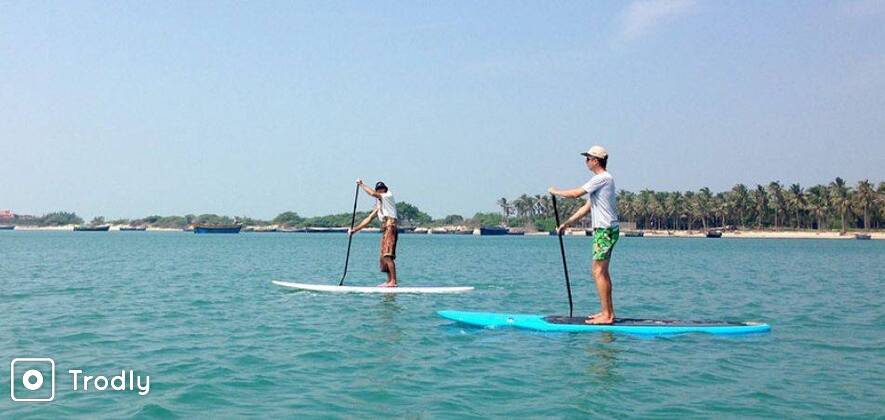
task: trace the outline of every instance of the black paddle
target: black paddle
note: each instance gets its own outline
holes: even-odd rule
[[[347,251],[344,269],[344,272],[338,286],[342,286],[346,276],[349,260],[349,255],[350,253],[353,234],[349,231],[348,238],[348,242]],[[360,186],[357,184],[356,188],[353,207],[352,218],[350,229],[352,231],[354,227],[355,221],[355,217]]]
[[[573,304],[566,258],[564,251],[564,245],[561,231],[559,231],[560,221],[558,211],[556,196],[551,194],[554,210],[558,236],[565,278],[569,303],[569,317],[571,318],[573,314]]]

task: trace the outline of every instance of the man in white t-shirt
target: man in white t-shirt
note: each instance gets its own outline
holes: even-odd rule
[[[562,197],[577,198],[589,193],[588,201],[557,229],[559,234],[569,225],[591,213],[593,232],[593,258],[592,269],[601,305],[601,311],[588,317],[585,322],[589,324],[611,324],[616,320],[612,300],[612,288],[609,270],[609,264],[612,251],[619,238],[619,227],[615,184],[612,175],[606,170],[608,153],[602,146],[594,146],[584,153],[586,166],[594,174],[590,180],[581,187],[560,191],[553,187],[548,188],[548,193]]]
[[[374,189],[364,184],[361,179],[356,179],[357,184],[369,195],[376,198],[377,202],[371,213],[357,226],[347,233],[351,235],[361,230],[371,223],[372,219],[377,216],[380,222],[382,236],[380,256],[380,271],[387,273],[387,281],[378,287],[397,287],[395,262],[396,254],[396,247],[398,236],[396,203],[393,195],[382,181],[377,182]]]

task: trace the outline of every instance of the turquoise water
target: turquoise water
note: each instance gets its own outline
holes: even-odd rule
[[[739,338],[692,335],[652,339],[610,334],[542,334],[510,329],[482,330],[461,327],[434,315],[440,309],[560,313],[568,310],[556,238],[401,235],[397,259],[403,285],[476,285],[477,291],[462,295],[336,295],[286,291],[270,284],[271,279],[334,284],[340,277],[346,243],[345,235],[253,234],[207,236],[183,233],[121,232],[98,233],[0,232],[1,353],[0,377],[7,378],[13,357],[53,357],[56,363],[56,398],[50,403],[11,402],[8,380],[0,379],[0,412],[6,417],[237,417],[254,416],[459,417],[708,416],[795,417],[817,415],[880,417],[885,413],[885,314],[882,285],[885,274],[885,243],[877,241],[621,238],[611,264],[619,317],[698,318],[765,321],[773,325],[771,334]],[[151,377],[151,393],[74,391],[68,368],[111,377],[126,368]],[[596,310],[596,297],[588,271],[589,239],[566,238],[577,312]],[[375,285],[384,279],[377,271],[378,235],[360,234],[354,240],[348,284]]]

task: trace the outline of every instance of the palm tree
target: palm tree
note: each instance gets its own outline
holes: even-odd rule
[[[574,198],[563,198],[559,205],[561,216],[564,215],[567,217],[577,211],[579,207],[583,204],[583,200]],[[582,227],[585,227],[589,214],[588,217],[583,218],[580,222]]]
[[[699,210],[699,206],[697,202],[696,194],[692,191],[687,191],[683,193],[682,218],[686,219],[686,228],[689,230],[693,230],[695,221],[700,219],[704,216]]]
[[[768,192],[770,199],[769,205],[772,210],[774,210],[774,229],[777,230],[779,226],[778,219],[778,215],[785,207],[785,201],[783,195],[783,190],[779,181],[774,181],[769,184],[768,188]]]
[[[706,232],[707,228],[707,219],[710,217],[711,213],[712,195],[708,187],[701,188],[696,196],[696,204],[698,212],[700,213],[703,224],[703,228]]]
[[[661,228],[661,219],[664,212],[664,208],[662,204],[662,200],[663,196],[662,193],[654,192],[650,195],[649,207],[649,211],[653,220],[653,224],[657,224],[656,228],[659,229]]]
[[[768,196],[767,192],[763,186],[757,184],[757,188],[751,194],[753,204],[756,215],[755,215],[757,227],[762,228],[768,205]]]
[[[850,197],[850,188],[846,186],[845,182],[842,178],[838,177],[830,184],[831,197],[834,207],[839,211],[841,220],[841,233],[845,233],[847,231],[845,218],[847,213],[850,209],[851,202]]]
[[[514,206],[518,217],[523,219],[527,218],[531,210],[532,206],[531,198],[526,194],[522,194],[521,196],[514,200]]]
[[[641,191],[637,196],[634,205],[637,216],[637,223],[640,216],[642,219],[642,227],[645,228],[648,226],[650,218],[650,205],[653,194],[651,191],[646,189]]]
[[[508,226],[508,221],[509,217],[513,210],[513,206],[505,197],[501,197],[496,203],[501,207],[502,211],[502,226]]]
[[[800,212],[806,205],[805,195],[799,183],[791,184],[791,185],[787,194],[786,201],[788,208],[795,214],[796,220],[796,229],[801,229],[801,221]]]
[[[669,216],[673,223],[673,229],[676,230],[678,229],[678,217],[681,212],[681,195],[677,196],[678,192],[674,192],[672,193],[666,193],[665,200],[664,198],[663,203],[664,210],[666,215]],[[669,223],[668,226],[669,229]]]
[[[619,190],[617,194],[617,202],[619,217],[625,222],[629,222],[632,218],[635,223],[635,216],[634,198],[635,194],[625,190]]]
[[[541,211],[541,215],[544,217],[550,217],[552,213],[552,203],[549,195],[542,195],[538,200],[538,205]]]
[[[812,187],[808,191],[808,204],[810,208],[815,214],[817,221],[818,230],[822,230],[824,225],[823,221],[826,217],[827,212],[829,208],[829,203],[827,187],[825,186],[820,185]]]
[[[864,220],[864,229],[868,230],[870,229],[869,214],[870,209],[875,205],[875,193],[869,180],[858,181],[856,192],[854,195],[856,205],[862,212]]]
[[[877,197],[876,201],[878,208],[878,220],[885,220],[885,182],[879,182],[877,189]]]
[[[712,207],[714,215],[718,216],[721,221],[719,226],[724,228],[726,225],[726,218],[731,211],[731,209],[726,198],[726,193],[717,193],[713,198],[711,207]]]
[[[749,193],[747,187],[742,184],[736,184],[731,191],[732,207],[739,213],[739,217],[737,224],[741,226],[745,225],[745,214],[749,204]]]

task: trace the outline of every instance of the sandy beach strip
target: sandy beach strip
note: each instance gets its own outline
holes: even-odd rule
[[[723,231],[722,239],[820,239],[843,240],[855,240],[855,233],[865,233],[870,234],[872,240],[881,240],[885,239],[885,232],[878,231],[874,232],[849,232],[844,235],[840,235],[839,231],[784,231],[741,230],[737,231]],[[646,230],[643,237],[669,237],[692,238],[706,238],[706,231],[666,231]]]
[[[736,231],[723,231],[722,238],[727,239],[818,239],[841,240],[856,240],[855,234],[869,234],[872,240],[885,240],[885,231],[855,232],[851,231],[843,235],[836,231],[779,231],[757,230],[740,230]],[[662,237],[679,238],[706,238],[706,231],[676,231],[654,230],[642,230],[645,238],[658,238]],[[15,230],[20,231],[73,231],[75,225],[51,226],[29,226],[17,225]],[[172,228],[148,227],[146,231],[155,232],[183,232],[180,228]],[[587,236],[583,229],[569,229],[565,234],[572,236]],[[546,232],[526,232],[524,236],[556,236]],[[127,225],[112,225],[110,231],[119,231],[119,227]],[[365,232],[379,232],[379,228],[365,228]],[[445,228],[436,228],[439,234]],[[456,233],[456,230],[452,229],[446,233]]]

